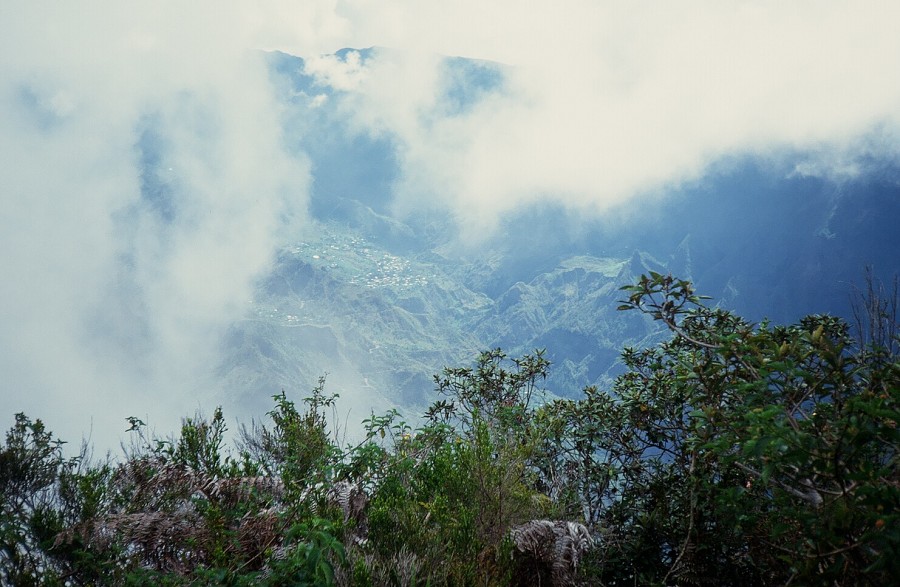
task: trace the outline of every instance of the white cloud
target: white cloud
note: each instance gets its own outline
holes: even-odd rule
[[[318,83],[326,85],[341,91],[351,91],[358,90],[368,72],[362,65],[359,51],[349,51],[343,59],[331,54],[327,55],[311,56],[304,63],[304,73],[315,77]]]
[[[179,418],[202,406],[210,413],[218,348],[223,329],[245,311],[254,278],[267,267],[282,231],[298,227],[289,220],[304,216],[308,178],[307,164],[284,153],[277,106],[271,94],[261,54],[252,50],[257,29],[249,28],[247,11],[214,3],[153,3],[144,9],[121,2],[95,2],[87,5],[35,3],[4,4],[0,38],[0,191],[0,243],[4,251],[0,266],[6,284],[0,290],[0,371],[5,373],[0,408],[8,419],[15,410],[48,419],[51,428],[75,443],[93,422],[95,440],[103,447],[113,446],[128,414],[148,418],[164,432],[175,429]],[[149,127],[159,143],[156,181],[167,190],[156,201],[141,194],[141,132]]]
[[[700,176],[715,159],[737,153],[821,149],[823,145],[847,145],[879,127],[897,128],[900,118],[900,38],[894,31],[900,7],[884,2],[689,2],[685,3],[519,2],[474,3],[400,2],[346,2],[349,26],[365,43],[414,48],[419,51],[493,59],[512,65],[507,92],[485,102],[467,116],[434,120],[429,114],[434,100],[436,61],[420,58],[377,63],[353,110],[360,122],[400,137],[405,174],[398,186],[399,209],[416,208],[435,198],[448,202],[473,235],[485,232],[501,214],[529,200],[553,198],[577,208],[600,211],[636,194]]]

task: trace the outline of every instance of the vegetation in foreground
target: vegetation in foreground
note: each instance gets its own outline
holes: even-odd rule
[[[706,306],[688,282],[653,273],[626,289],[621,309],[645,312],[671,329],[671,338],[655,347],[622,351],[625,370],[609,390],[586,388],[582,399],[545,401],[539,385],[550,367],[541,352],[511,360],[498,349],[481,354],[471,367],[445,369],[434,381],[441,395],[414,429],[395,411],[365,420],[366,439],[357,446],[340,447],[332,438],[325,415],[333,400],[321,382],[299,406],[281,392],[266,422],[241,428],[235,447],[225,447],[223,414],[185,419],[180,433],[168,439],[148,437],[143,421],[130,418],[135,441],[122,459],[63,458],[59,440],[38,421],[19,413],[0,450],[0,583],[12,585],[544,585],[884,585],[900,574],[900,477],[897,466],[900,385],[895,299],[872,287],[861,300],[854,330],[838,318],[814,314],[791,326],[754,325],[726,311]]]

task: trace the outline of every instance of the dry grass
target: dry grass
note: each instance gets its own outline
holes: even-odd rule
[[[287,522],[283,515],[284,486],[280,479],[268,477],[217,478],[179,466],[168,464],[158,458],[144,458],[126,462],[119,467],[113,479],[113,487],[128,508],[112,508],[102,515],[90,518],[64,531],[56,537],[55,544],[70,543],[77,537],[92,550],[109,554],[118,552],[140,566],[183,575],[189,573],[199,564],[209,564],[214,552],[223,552],[251,569],[262,567],[267,550],[279,546]],[[237,512],[247,510],[242,517],[229,519],[223,512]]]
[[[512,528],[510,534],[516,548],[519,552],[538,566],[548,570],[554,587],[573,585],[580,558],[594,544],[587,527],[576,522],[542,520],[533,520]]]

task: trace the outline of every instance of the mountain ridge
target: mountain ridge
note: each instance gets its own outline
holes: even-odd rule
[[[309,159],[315,179],[311,194],[312,236],[283,248],[259,286],[247,320],[234,324],[226,340],[220,370],[230,395],[252,404],[253,414],[282,388],[304,393],[327,371],[331,387],[357,404],[417,408],[427,403],[433,391],[432,375],[447,365],[466,364],[482,350],[499,347],[514,355],[545,347],[553,364],[546,385],[552,394],[574,397],[587,385],[608,385],[617,372],[618,356],[624,346],[653,344],[661,335],[658,324],[632,313],[616,312],[621,288],[651,270],[689,279],[716,304],[756,320],[792,321],[807,313],[825,312],[849,316],[852,284],[862,278],[864,264],[874,263],[882,280],[900,272],[900,237],[890,223],[900,216],[900,172],[886,162],[877,174],[844,179],[838,188],[828,178],[797,173],[805,153],[787,154],[779,161],[747,155],[712,166],[705,181],[666,187],[593,217],[578,216],[561,205],[545,202],[511,211],[482,243],[459,246],[456,219],[439,208],[400,216],[392,208],[393,189],[403,169],[394,137],[350,126],[334,103],[345,92],[308,72],[304,58],[269,53],[270,74],[284,105],[282,116],[286,143]],[[466,100],[481,100],[479,92],[503,84],[503,66],[445,58],[447,103],[463,112]],[[375,49],[359,52],[362,65],[377,55]],[[478,91],[468,94],[453,91],[468,84]],[[344,49],[335,58],[345,61],[354,49]]]

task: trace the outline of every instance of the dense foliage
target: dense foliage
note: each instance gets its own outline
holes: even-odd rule
[[[301,406],[279,393],[267,422],[241,428],[234,448],[226,447],[223,414],[185,419],[180,433],[166,440],[147,436],[145,423],[130,417],[134,442],[119,461],[64,457],[61,444],[40,422],[19,413],[0,450],[0,583],[14,585],[186,585],[502,585],[517,584],[664,585],[887,584],[900,573],[900,475],[898,471],[900,372],[895,306],[873,289],[861,304],[854,337],[845,321],[829,316],[809,316],[792,326],[753,325],[726,311],[705,305],[688,282],[654,273],[627,287],[621,309],[641,311],[665,324],[673,336],[655,347],[622,351],[623,372],[609,391],[589,387],[579,400],[550,400],[540,386],[550,367],[542,351],[512,360],[499,350],[482,353],[471,367],[446,369],[434,378],[439,397],[414,427],[394,411],[364,420],[366,438],[356,446],[339,446],[328,427],[327,413],[335,398],[326,394],[323,379]]]

